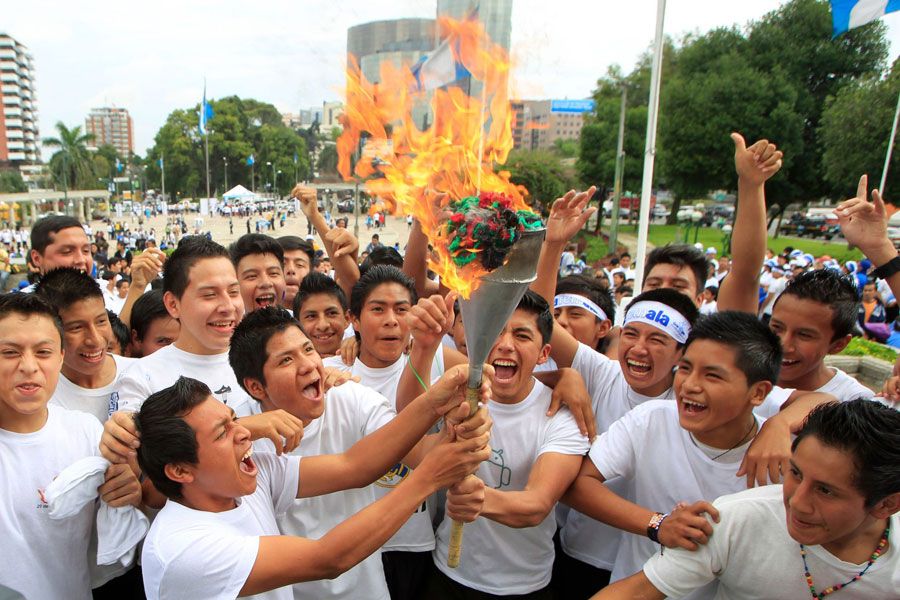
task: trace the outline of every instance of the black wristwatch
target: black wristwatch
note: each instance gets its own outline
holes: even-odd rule
[[[886,263],[874,269],[873,274],[880,279],[886,279],[900,271],[900,254]]]

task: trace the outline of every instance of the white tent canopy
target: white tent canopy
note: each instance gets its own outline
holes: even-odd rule
[[[256,194],[247,189],[241,185],[237,185],[223,195],[223,199],[228,200],[253,200],[256,198]]]

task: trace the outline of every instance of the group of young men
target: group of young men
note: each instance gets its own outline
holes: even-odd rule
[[[900,413],[823,359],[848,343],[858,315],[856,285],[832,270],[802,273],[783,289],[766,324],[757,318],[759,277],[765,252],[764,182],[780,168],[782,154],[764,140],[749,147],[735,137],[739,198],[731,272],[719,282],[718,313],[700,316],[709,260],[693,246],[666,246],[649,253],[641,293],[621,307],[591,278],[559,275],[560,256],[596,208],[587,208],[594,190],[568,193],[551,207],[536,279],[503,327],[488,356],[476,414],[468,416],[465,328],[455,298],[426,275],[427,238],[414,222],[405,258],[377,247],[360,263],[358,243],[345,228],[329,230],[309,189],[293,190],[326,249],[333,272],[319,273],[311,247],[298,238],[247,234],[227,248],[203,236],[184,237],[169,257],[150,249],[132,259],[132,283],[120,313],[131,332],[119,354],[110,351],[114,338],[101,287],[92,277],[90,243],[79,222],[61,216],[44,219],[32,229],[32,260],[42,274],[33,290],[0,296],[0,479],[0,532],[7,541],[0,571],[0,597],[51,598],[451,598],[664,598],[899,597],[900,557],[891,537],[900,522]],[[900,258],[887,239],[884,206],[876,191],[869,203],[865,191],[837,208],[845,237],[865,252],[892,289],[900,289]],[[132,506],[152,518],[138,560],[98,564],[108,511]],[[45,493],[54,479],[76,478],[80,458],[105,458],[102,482],[75,516],[54,519],[58,497]],[[466,522],[459,566],[448,567],[456,537],[455,522]]]

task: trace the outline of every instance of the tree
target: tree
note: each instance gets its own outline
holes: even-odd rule
[[[663,90],[659,137],[659,157],[660,173],[675,196],[670,219],[674,220],[682,199],[705,196],[711,189],[734,189],[736,181],[733,162],[733,144],[728,135],[733,131],[741,132],[749,142],[762,138],[773,139],[785,153],[785,171],[789,170],[793,157],[803,153],[802,133],[803,121],[796,108],[797,92],[777,66],[763,72],[753,67],[745,52],[747,42],[738,29],[715,29],[702,36],[687,40],[680,52],[678,69]],[[774,186],[785,177],[780,173],[769,186]]]
[[[540,202],[543,206],[547,206],[573,186],[573,177],[564,168],[559,158],[550,152],[542,151],[530,151],[516,150],[511,152],[503,168],[510,172],[510,180],[514,183],[524,186],[529,192],[529,202]]]
[[[578,141],[569,139],[556,138],[553,144],[552,152],[561,157],[562,158],[577,158],[579,147]]]
[[[900,59],[894,65],[889,77],[882,80],[871,78],[842,88],[834,98],[829,99],[823,112],[818,134],[820,141],[824,148],[822,156],[825,181],[829,184],[829,191],[836,197],[848,197],[853,195],[860,175],[869,174],[870,187],[878,187],[881,178],[893,117],[900,88]],[[900,183],[900,152],[894,151],[889,168],[886,189],[894,197]]]
[[[28,190],[27,186],[18,170],[5,170],[0,172],[0,193],[18,193],[27,192]]]
[[[93,134],[83,133],[80,125],[70,129],[61,121],[56,123],[57,137],[48,137],[42,141],[46,147],[59,149],[51,156],[49,166],[58,184],[67,189],[89,189],[95,187],[96,178],[93,166],[93,160],[86,145],[94,139]]]
[[[317,167],[320,176],[327,175],[337,175],[337,167],[338,159],[337,146],[334,144],[326,144],[321,151],[318,158]]]
[[[764,73],[777,68],[785,73],[785,81],[793,87],[797,95],[795,111],[803,118],[802,151],[795,153],[780,185],[767,192],[769,198],[782,206],[791,201],[817,199],[828,193],[830,186],[823,176],[822,155],[825,147],[818,138],[822,114],[828,97],[835,96],[845,86],[861,79],[878,76],[883,72],[887,55],[886,26],[879,21],[851,30],[832,40],[832,21],[828,2],[824,0],[792,0],[752,25],[748,36],[747,55],[754,67]]]
[[[246,188],[251,188],[251,168],[246,161],[252,153],[256,162],[254,169],[257,189],[263,191],[265,182],[272,180],[271,166],[266,166],[266,161],[275,164],[276,173],[282,171],[278,179],[279,192],[283,195],[288,193],[293,183],[295,169],[301,179],[308,177],[309,163],[304,140],[282,123],[280,115],[274,106],[254,100],[231,96],[212,102],[215,115],[208,125],[209,141],[210,187],[214,190],[224,190],[226,163],[228,185],[243,184]],[[164,157],[167,193],[195,196],[205,192],[205,171],[204,141],[198,130],[198,118],[199,104],[192,108],[173,111],[155,137],[154,146],[148,152],[144,165],[147,184],[158,189],[161,185],[160,157]],[[299,158],[295,166],[294,155]]]

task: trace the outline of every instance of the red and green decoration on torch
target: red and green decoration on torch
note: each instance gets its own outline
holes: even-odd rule
[[[524,231],[541,229],[543,225],[538,215],[529,211],[512,209],[512,199],[502,194],[490,192],[483,192],[478,197],[471,196],[452,202],[446,207],[451,213],[443,227],[442,236],[449,240],[448,248],[451,254],[453,262],[459,267],[463,267],[478,259],[486,270],[491,271],[503,265],[509,250],[518,240]]]

